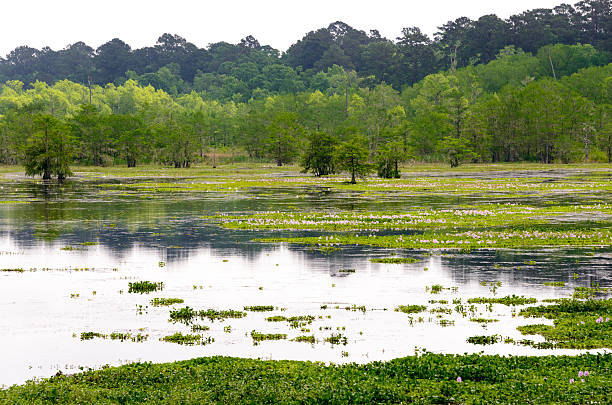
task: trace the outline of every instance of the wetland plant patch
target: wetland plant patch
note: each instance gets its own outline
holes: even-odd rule
[[[552,305],[544,305],[525,308],[520,311],[518,315],[526,317],[543,318],[553,320],[553,325],[541,324],[519,326],[518,330],[525,335],[541,335],[551,347],[559,348],[580,349],[612,348],[612,299],[603,300],[591,299],[585,301],[568,299]]]
[[[142,294],[146,293],[147,294],[151,292],[162,291],[163,289],[163,282],[138,281],[140,282],[129,282],[128,287],[128,293],[138,293]]]
[[[509,356],[469,355],[457,356],[425,353],[421,355],[365,364],[327,365],[321,363],[290,361],[268,361],[222,357],[209,357],[164,364],[138,363],[69,375],[58,375],[48,379],[0,390],[0,403],[54,403],[71,404],[94,403],[127,403],[158,404],[195,402],[200,403],[351,403],[355,404],[390,403],[608,403],[612,392],[612,354],[569,356],[519,357]]]

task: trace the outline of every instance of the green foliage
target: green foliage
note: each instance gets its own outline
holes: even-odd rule
[[[412,263],[416,263],[420,261],[420,260],[413,258],[372,258],[369,262],[376,263],[380,263],[397,264]]]
[[[170,306],[176,304],[184,303],[184,300],[179,298],[155,298],[150,301],[151,306]]]
[[[499,343],[501,340],[501,336],[497,335],[492,335],[490,336],[472,336],[467,338],[467,342],[472,344],[483,345],[489,345]]]
[[[523,305],[536,303],[538,301],[534,298],[527,298],[520,296],[521,297],[514,295],[510,296],[503,297],[497,298],[486,298],[482,297],[478,298],[472,298],[468,299],[468,303],[473,304],[499,304],[511,306]]]
[[[270,306],[246,306],[242,309],[244,309],[244,311],[261,312],[273,311],[275,309],[274,306]]]
[[[421,356],[367,364],[327,365],[319,363],[288,361],[267,361],[221,357],[210,357],[165,364],[137,363],[67,376],[61,375],[39,382],[9,388],[0,392],[0,402],[7,403],[138,403],[159,404],[172,402],[227,403],[303,402],[316,403],[424,403],[456,401],[462,403],[484,402],[489,403],[562,403],[607,402],[611,392],[612,381],[608,372],[612,366],[612,354],[587,354],[573,357],[565,356],[519,357],[468,355],[458,356],[427,353]],[[577,375],[580,370],[588,370],[590,375],[581,382]],[[577,379],[572,385],[569,379]]]
[[[462,163],[468,160],[473,160],[478,159],[479,155],[472,150],[467,139],[463,138],[456,138],[452,136],[447,136],[442,141],[440,145],[441,151],[446,155],[451,167],[458,167]]]
[[[334,160],[334,153],[338,142],[336,138],[324,132],[314,132],[309,138],[309,143],[302,157],[301,164],[305,172],[311,171],[317,177],[328,175],[335,173]]]
[[[33,133],[27,143],[24,162],[26,175],[31,176],[38,175],[42,175],[43,179],[50,179],[52,175],[56,175],[60,181],[73,174],[69,168],[73,155],[73,144],[67,129],[60,121],[49,115],[36,115],[33,120]]]
[[[141,282],[129,282],[128,285],[129,287],[128,292],[131,293],[140,293],[140,294],[153,292],[158,291],[163,291],[163,282],[140,281]]]
[[[257,343],[266,340],[283,340],[287,338],[287,334],[266,334],[257,332],[254,330],[249,334],[252,338],[254,343]]]
[[[379,148],[376,154],[375,159],[378,176],[382,178],[400,178],[399,164],[407,160],[408,156],[404,151],[402,145],[398,142],[391,142]]]
[[[545,305],[525,308],[520,311],[519,315],[527,317],[541,317],[553,320],[554,326],[541,324],[520,326],[518,329],[521,333],[529,335],[535,334],[542,335],[552,347],[579,349],[612,348],[610,338],[612,330],[612,299],[603,300],[589,299],[585,301],[571,299],[567,299],[553,305]]]
[[[195,334],[184,334],[180,332],[174,333],[176,334],[166,336],[161,339],[166,342],[175,343],[183,345],[205,345],[214,342],[214,339],[210,337],[204,338],[203,336]]]
[[[401,305],[396,308],[395,309],[396,312],[402,312],[408,314],[409,314],[417,313],[425,311],[428,307],[421,305]]]
[[[368,158],[368,153],[366,147],[364,146],[365,142],[364,138],[356,136],[351,139],[338,145],[335,150],[334,159],[339,170],[343,170],[349,172],[351,176],[350,184],[356,184],[356,177],[366,177],[372,170],[371,165],[367,162]]]

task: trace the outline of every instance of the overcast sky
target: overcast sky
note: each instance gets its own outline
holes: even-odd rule
[[[561,0],[516,0],[512,1],[478,0],[310,0],[297,2],[274,0],[198,0],[106,0],[93,2],[86,0],[5,0],[0,2],[0,11],[3,16],[0,26],[0,55],[5,55],[17,46],[28,45],[37,48],[47,46],[57,50],[80,40],[95,48],[117,36],[134,48],[153,45],[162,33],[178,34],[200,47],[219,41],[236,43],[248,35],[253,35],[264,45],[269,45],[283,51],[309,31],[326,26],[332,22],[340,20],[360,30],[378,29],[384,37],[395,39],[404,27],[417,26],[430,35],[436,31],[436,27],[462,16],[475,19],[485,14],[494,13],[503,18],[532,8],[551,8],[561,3]]]

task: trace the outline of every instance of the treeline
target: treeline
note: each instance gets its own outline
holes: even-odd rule
[[[62,176],[69,173],[69,164],[98,165],[126,164],[132,167],[143,162],[156,162],[184,168],[223,149],[241,150],[252,159],[268,159],[281,165],[302,158],[302,163],[311,169],[319,157],[324,156],[322,165],[312,169],[318,175],[333,171],[334,167],[325,167],[325,161],[343,142],[364,147],[365,154],[357,150],[360,160],[384,162],[386,174],[396,175],[397,163],[403,160],[446,161],[454,165],[466,162],[532,161],[548,163],[557,162],[608,161],[612,160],[612,65],[599,66],[598,52],[590,45],[557,45],[541,48],[535,56],[507,47],[491,62],[430,75],[400,92],[386,83],[375,85],[336,65],[322,72],[331,85],[325,92],[319,90],[282,94],[242,102],[209,100],[196,92],[173,96],[164,91],[129,80],[122,85],[88,86],[64,80],[51,85],[37,81],[28,89],[19,81],[9,81],[0,87],[0,164],[25,164],[31,174],[40,173],[41,162],[61,168],[51,174]]]
[[[116,38],[94,49],[80,41],[56,52],[46,47],[40,50],[25,46],[18,47],[0,61],[0,82],[19,80],[28,87],[37,81],[53,84],[66,79],[76,83],[104,85],[112,83],[118,86],[131,79],[142,85],[151,85],[174,96],[195,91],[208,100],[246,102],[251,99],[264,99],[271,95],[318,90],[325,93],[334,85],[324,73],[334,65],[353,72],[371,88],[383,81],[399,91],[416,83],[432,73],[487,63],[494,60],[501,50],[509,46],[534,54],[548,44],[590,44],[599,51],[593,57],[601,64],[608,62],[612,46],[612,0],[584,0],[573,5],[563,4],[552,9],[535,9],[512,16],[506,20],[493,15],[485,15],[476,20],[463,17],[440,26],[433,38],[428,37],[417,27],[404,28],[397,39],[386,39],[375,30],[366,33],[341,22],[308,33],[283,53],[269,46],[263,46],[250,35],[237,44],[218,42],[201,49],[177,35],[163,34],[154,46],[136,49]]]

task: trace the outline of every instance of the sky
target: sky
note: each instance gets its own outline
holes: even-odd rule
[[[236,43],[248,35],[253,35],[262,44],[284,51],[308,32],[328,25],[336,21],[342,21],[357,29],[367,31],[377,28],[384,37],[395,39],[404,27],[418,26],[431,37],[438,26],[462,16],[476,19],[482,15],[494,13],[503,18],[534,8],[551,8],[562,3],[562,0],[515,0],[511,1],[489,0],[369,0],[312,0],[306,1],[246,0],[109,0],[99,1],[75,0],[5,0],[0,3],[0,11],[3,16],[0,26],[0,55],[4,56],[18,46],[26,45],[40,49],[44,46],[59,50],[75,42],[82,41],[95,48],[114,38],[119,38],[134,48],[154,45],[162,33],[178,34],[199,47],[221,41]]]

